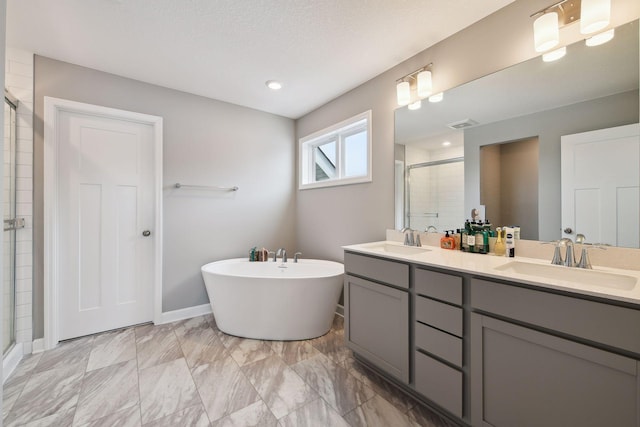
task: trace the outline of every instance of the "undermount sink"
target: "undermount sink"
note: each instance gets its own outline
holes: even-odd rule
[[[542,278],[560,280],[583,285],[589,285],[624,290],[630,290],[635,288],[637,281],[635,277],[613,273],[593,270],[575,268],[553,265],[549,265],[530,263],[517,261],[513,261],[495,268],[497,270]]]
[[[431,250],[423,247],[408,246],[391,244],[389,243],[377,243],[372,245],[362,246],[368,249],[377,251],[402,255],[413,255],[425,253]]]

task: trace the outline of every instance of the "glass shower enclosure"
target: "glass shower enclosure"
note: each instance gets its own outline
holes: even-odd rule
[[[7,354],[15,344],[16,294],[16,277],[15,273],[16,259],[16,230],[24,227],[24,218],[16,218],[16,111],[18,100],[5,90],[4,117],[4,172],[3,183],[4,201],[3,208],[4,212],[3,255],[3,332],[2,336],[3,342],[3,355]]]

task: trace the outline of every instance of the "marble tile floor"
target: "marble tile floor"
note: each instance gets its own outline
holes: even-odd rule
[[[450,427],[454,425],[415,401],[357,362],[345,346],[341,317],[337,315],[330,333],[312,340],[283,342],[244,339],[226,335],[217,329],[213,317],[209,315],[164,325],[144,325],[64,342],[53,350],[25,357],[3,386],[3,426],[57,427],[72,426],[151,426],[155,427],[196,426],[226,427],[231,426],[354,426],[413,426]]]

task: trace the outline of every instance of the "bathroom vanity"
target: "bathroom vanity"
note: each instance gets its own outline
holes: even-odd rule
[[[640,272],[609,269],[565,273],[566,267],[548,265],[546,261],[519,257],[508,258],[449,251],[434,247],[408,248],[392,242],[345,246],[345,340],[359,360],[373,367],[408,393],[464,424],[476,426],[640,426]]]

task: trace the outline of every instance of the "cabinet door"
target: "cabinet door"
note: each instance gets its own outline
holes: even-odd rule
[[[347,275],[345,279],[345,339],[349,348],[390,374],[406,383],[409,381],[409,307],[408,292]]]
[[[639,392],[638,361],[629,358],[478,314],[472,313],[471,350],[472,422],[473,426],[547,426],[638,426]]]

